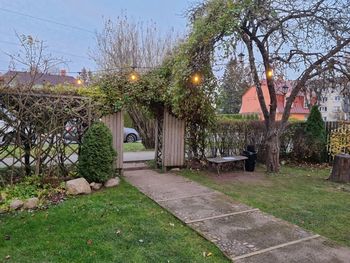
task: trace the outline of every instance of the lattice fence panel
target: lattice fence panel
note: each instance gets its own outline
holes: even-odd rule
[[[77,164],[81,140],[84,133],[96,117],[93,103],[90,98],[75,96],[69,96],[46,94],[31,92],[26,93],[20,92],[14,92],[6,93],[2,92],[0,95],[0,172],[2,180],[31,173],[42,174],[67,175],[70,171],[74,171]]]

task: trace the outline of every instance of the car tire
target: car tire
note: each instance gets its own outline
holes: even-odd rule
[[[126,138],[126,142],[129,143],[133,143],[137,141],[137,136],[134,134],[128,134]]]

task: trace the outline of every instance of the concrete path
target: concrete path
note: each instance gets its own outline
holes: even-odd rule
[[[306,231],[301,228],[233,200],[225,195],[173,173],[161,174],[151,170],[139,170],[137,171],[125,171],[124,175],[127,181],[136,187],[142,192],[203,236],[217,245],[232,261],[242,263],[276,263],[281,262],[286,263],[291,262],[304,263],[326,263],[350,262],[350,250],[347,248],[330,246],[326,239],[317,235]]]

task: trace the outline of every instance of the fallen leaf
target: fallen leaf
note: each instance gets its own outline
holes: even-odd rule
[[[93,242],[90,238],[88,241],[87,239],[87,244],[90,245],[92,245]]]
[[[5,235],[4,238],[6,240],[10,240],[11,239],[10,235]]]
[[[121,230],[116,230],[116,234],[119,235],[121,234]]]
[[[7,260],[11,258],[10,254],[9,256],[8,254],[5,258],[6,260],[7,258]]]
[[[169,223],[170,226],[174,227],[176,225],[173,223]]]
[[[142,243],[145,241],[142,239],[140,239],[139,242]]]

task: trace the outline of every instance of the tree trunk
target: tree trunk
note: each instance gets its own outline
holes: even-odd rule
[[[147,116],[148,114],[138,107],[134,107],[134,108],[128,110],[129,115],[135,127],[135,128],[139,133],[142,139],[142,142],[146,149],[154,149],[155,147],[155,120],[150,118],[150,116]]]
[[[331,175],[328,179],[332,181],[337,182],[350,183],[350,155],[348,154],[338,154],[337,156],[336,154],[334,161]]]
[[[269,172],[278,173],[280,169],[279,159],[280,149],[280,140],[279,136],[277,132],[269,132],[268,130],[267,134],[266,145],[266,164],[267,172]]]

